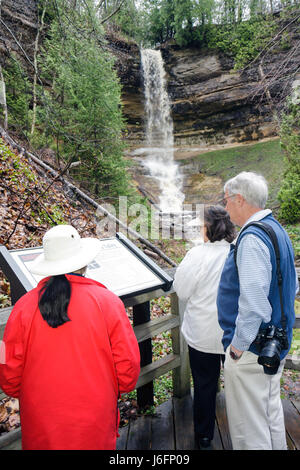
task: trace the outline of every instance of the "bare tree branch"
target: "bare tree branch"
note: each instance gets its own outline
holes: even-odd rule
[[[280,119],[280,110],[285,106],[286,98],[290,92],[293,79],[300,70],[300,66],[298,57],[300,48],[299,29],[294,23],[300,19],[299,10],[294,12],[295,17],[282,27],[263,49],[242,71],[244,71],[252,65],[259,59],[258,71],[261,80],[255,88],[251,100],[260,96],[261,101],[266,98],[276,113],[277,118]],[[281,56],[278,52],[278,46],[280,51],[282,38],[285,38],[284,34],[287,30],[291,41],[290,49]]]
[[[29,194],[25,200],[19,213],[15,222],[14,227],[13,229],[4,243],[5,245],[8,244],[15,231],[21,217],[22,216],[27,213],[29,209],[30,209],[34,206],[33,205],[37,204],[42,197],[46,194],[54,183],[58,180],[66,173],[70,166],[72,162],[72,160],[70,160],[67,164],[64,169],[57,174],[42,193],[41,193],[32,201],[28,207],[24,210],[27,204],[32,196],[32,194]]]
[[[48,0],[45,1],[44,7],[42,12],[40,25],[38,25],[37,36],[36,34],[34,53],[34,70],[35,68],[33,83],[33,111],[32,120],[31,131],[31,135],[33,135],[35,128],[36,117],[37,97],[36,90],[38,74],[37,61],[38,52],[39,48],[39,38],[44,26],[44,17],[46,12],[46,8],[48,3]]]
[[[271,48],[272,45],[273,47],[277,40],[279,40],[282,33],[291,25],[300,18],[300,15],[299,15],[295,18],[288,24],[277,33],[276,36],[271,39],[265,47],[261,50],[257,56],[242,69],[243,72],[245,70],[255,63],[260,56],[267,50]]]
[[[2,104],[4,109],[4,129],[7,130],[8,126],[8,111],[6,97],[6,87],[2,69],[2,65],[0,63],[0,79],[2,86],[2,90],[0,90],[0,100],[1,100],[2,97],[2,102],[0,101],[0,104]],[[2,9],[2,0],[0,0],[0,17],[1,19]]]
[[[105,0],[100,0],[97,6],[96,7],[97,10],[99,10],[102,6],[104,4]]]
[[[119,4],[114,11],[105,18],[100,21],[101,24],[105,23],[107,21],[119,11],[123,5],[125,1],[126,0],[121,0]]]

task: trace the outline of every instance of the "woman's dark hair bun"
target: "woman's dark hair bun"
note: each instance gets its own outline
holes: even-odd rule
[[[70,320],[67,313],[71,295],[71,286],[65,275],[59,275],[55,276],[52,276],[45,284],[40,291],[39,296],[39,308],[43,319],[47,322],[50,327],[55,328],[62,325]]]
[[[221,206],[217,205],[213,206],[205,206],[204,211],[204,223],[206,227],[207,235],[208,239],[212,242],[219,241],[224,239],[230,243],[233,241],[236,236],[235,226],[231,221],[228,212]]]

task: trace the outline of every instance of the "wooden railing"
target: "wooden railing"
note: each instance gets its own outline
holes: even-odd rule
[[[125,300],[124,301],[124,306],[133,308],[133,317],[134,331],[140,347],[141,355],[141,372],[137,383],[138,403],[141,407],[153,404],[153,380],[163,375],[172,370],[173,384],[173,395],[177,397],[182,397],[190,392],[190,372],[187,346],[180,334],[181,319],[177,295],[172,290],[167,292],[159,289],[158,290]],[[152,362],[152,349],[151,338],[165,331],[171,330],[172,346],[172,353]],[[150,300],[170,295],[171,301],[171,313],[150,321]],[[0,339],[2,339],[6,322],[13,307],[9,307],[0,310]]]
[[[153,404],[153,380],[163,375],[172,370],[173,390],[173,395],[177,397],[183,397],[190,392],[190,370],[187,346],[180,332],[180,328],[182,321],[182,314],[176,293],[172,290],[164,293],[161,289],[133,298],[124,301],[125,307],[133,307],[133,328],[140,347],[141,357],[141,372],[137,384],[137,398],[138,404],[142,407]],[[159,359],[152,361],[152,351],[151,338],[165,331],[171,331],[172,347],[172,352]],[[171,313],[164,315],[160,318],[150,319],[150,300],[170,295],[171,303]]]
[[[182,397],[190,393],[190,370],[187,345],[180,333],[180,327],[182,322],[183,310],[179,303],[176,293],[172,290],[165,292],[158,288],[158,290],[125,300],[124,301],[124,306],[133,308],[133,328],[139,344],[141,353],[141,372],[137,384],[137,395],[138,404],[142,407],[153,403],[153,380],[163,375],[172,370],[173,390],[174,397]],[[172,353],[152,362],[152,351],[151,338],[162,332],[171,330],[172,346]],[[157,298],[170,295],[171,301],[171,313],[161,316],[163,317],[150,320],[150,301]],[[9,307],[0,310],[0,340],[2,338],[6,322],[13,307]],[[286,368],[300,370],[300,361],[293,361],[292,356],[288,355],[285,365]],[[300,328],[300,315],[297,314],[294,328]]]

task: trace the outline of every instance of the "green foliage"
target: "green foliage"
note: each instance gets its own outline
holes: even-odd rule
[[[286,50],[290,49],[291,45],[291,38],[288,32],[285,31],[282,35],[281,37],[280,44],[281,50]]]
[[[270,40],[273,36],[275,32],[275,22],[270,18],[257,17],[259,18],[252,19],[235,24],[235,26],[229,25],[215,25],[211,27],[207,34],[207,44],[209,48],[216,48],[233,56],[235,63],[235,69],[241,68],[255,58],[262,49]]]
[[[294,99],[289,100],[286,113],[282,117],[280,134],[281,140],[281,144],[285,154],[285,165],[286,165],[284,177],[282,185],[278,194],[278,198],[281,203],[280,212],[280,217],[289,223],[294,223],[300,220],[300,109],[299,105],[300,101],[300,94],[299,89],[295,94]]]
[[[11,302],[9,296],[4,294],[0,294],[0,308],[4,308],[7,307],[11,305]]]
[[[294,92],[295,95],[293,99],[289,99],[286,112],[283,115],[281,121],[281,127],[280,131],[281,145],[285,153],[288,169],[292,171],[297,174],[300,174],[300,105],[300,90],[298,86],[298,90]]]
[[[134,38],[136,42],[140,43],[142,39],[144,26],[143,23],[143,17],[141,13],[137,8],[134,0],[126,0],[119,11],[112,17],[110,22],[113,26],[117,26],[126,37],[130,38]],[[111,10],[107,10],[107,14],[109,14]]]
[[[26,193],[31,183],[37,183],[37,179],[36,174],[32,172],[24,159],[20,155],[16,154],[10,150],[8,146],[4,144],[2,139],[0,139],[0,175],[2,179],[6,179],[9,185],[11,184],[19,193]]]
[[[102,28],[96,18],[95,10],[90,0],[88,10],[71,10],[65,0],[57,1],[60,16],[52,21],[47,40],[45,41],[39,67],[45,80],[52,81],[51,91],[42,90],[40,97],[42,104],[38,109],[38,118],[45,130],[45,134],[55,137],[59,154],[63,159],[81,161],[74,176],[90,186],[101,196],[115,196],[119,194],[128,194],[128,178],[123,157],[122,130],[124,126],[120,101],[121,87],[113,66],[113,59],[101,46],[104,41]]]
[[[6,98],[8,110],[8,124],[11,129],[22,132],[26,131],[29,126],[29,106],[31,98],[31,87],[25,71],[20,62],[12,55],[11,55],[3,68],[3,72],[6,88]]]
[[[181,46],[185,46],[194,42],[198,42],[203,40],[208,25],[211,23],[215,6],[215,0],[204,0],[200,2],[192,0],[145,0],[143,4],[144,27],[140,32],[143,42],[152,45],[158,43],[162,43],[168,39],[175,38],[177,43]]]
[[[247,145],[243,145],[231,148],[217,150],[201,154],[194,159],[204,173],[209,176],[218,176],[224,182],[233,177],[241,171],[255,171],[264,175],[268,182],[269,186],[269,192],[268,207],[273,208],[278,205],[278,201],[277,196],[283,176],[284,170],[284,164],[283,162],[284,154],[280,145],[279,139]]]
[[[150,47],[158,43],[162,43],[167,40],[173,37],[175,33],[174,24],[174,18],[175,8],[173,0],[145,0],[142,5],[140,16],[142,26],[140,32],[140,41],[145,45]]]
[[[278,195],[278,198],[281,204],[280,207],[280,212],[279,217],[290,223],[294,223],[300,220],[300,174],[297,175],[292,172],[288,172],[285,177]]]
[[[193,33],[193,2],[190,0],[175,0],[175,13],[174,17],[175,29],[176,33],[175,34],[175,38],[177,42],[180,46],[184,46],[188,44],[192,41]]]
[[[133,191],[129,183],[129,177],[123,153],[124,147],[122,134],[124,129],[120,96],[121,88],[118,78],[114,70],[114,63],[112,57],[105,48],[104,31],[99,20],[94,0],[80,0],[73,2],[66,0],[58,0],[54,3],[44,0],[40,0],[38,4],[40,14],[47,5],[44,19],[47,29],[47,35],[38,58],[38,66],[39,76],[37,86],[38,103],[36,124],[34,133],[29,135],[31,120],[33,87],[22,64],[12,55],[2,68],[6,87],[8,114],[8,127],[30,138],[33,149],[48,146],[56,151],[61,164],[75,160],[80,162],[80,166],[72,171],[75,176],[93,191],[102,196],[130,195]]]
[[[157,406],[161,404],[171,398],[172,398],[173,394],[173,389],[172,372],[170,371],[164,375],[160,376],[159,378],[154,380],[154,400],[155,406]]]
[[[287,232],[292,243],[295,256],[296,260],[300,258],[300,222],[299,222],[293,225],[291,224],[284,225]],[[299,303],[299,308],[300,306],[300,301]],[[300,310],[299,313],[300,315]]]
[[[241,68],[254,59],[278,32],[278,18],[273,15],[274,6],[273,2],[266,0],[226,0],[222,2],[215,0],[163,0],[145,0],[142,4],[139,19],[143,18],[139,26],[138,36],[144,44],[151,47],[170,39],[174,38],[180,47],[192,46],[202,48],[209,48],[216,49],[232,56],[235,62],[235,69]],[[282,10],[279,21],[287,21],[294,17],[297,2],[285,2],[282,6]],[[284,31],[277,45],[281,51],[291,47],[291,39],[288,32]],[[134,31],[130,32],[134,37]]]

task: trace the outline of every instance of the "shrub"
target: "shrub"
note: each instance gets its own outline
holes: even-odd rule
[[[286,169],[282,185],[278,195],[278,198],[281,204],[279,215],[279,217],[290,223],[294,223],[300,220],[300,122],[299,89],[294,91],[294,96],[288,100],[286,112],[282,115],[280,138],[281,136],[281,144],[285,154],[285,161]]]
[[[299,174],[288,172],[286,176],[283,181],[281,188],[278,194],[278,199],[281,203],[280,208],[279,217],[283,219],[289,223],[295,223],[300,220],[300,179]]]

